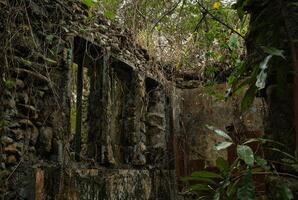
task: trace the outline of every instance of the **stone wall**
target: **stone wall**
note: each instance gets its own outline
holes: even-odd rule
[[[104,19],[100,13],[94,11],[95,18],[88,18],[88,9],[76,1],[72,0],[52,2],[46,1],[28,0],[7,2],[0,10],[1,30],[1,57],[0,100],[1,121],[0,125],[1,137],[0,155],[1,171],[1,196],[5,199],[147,199],[176,199],[174,164],[171,140],[173,133],[172,128],[173,118],[171,99],[172,93],[160,68],[148,55],[145,50],[136,45],[129,31],[120,29]],[[71,85],[71,75],[75,63],[78,67],[76,88],[83,90],[84,105],[79,105],[80,93],[73,100],[77,103],[76,114],[76,135],[71,135],[70,127]],[[80,82],[90,82],[90,90],[85,93]],[[88,72],[88,77],[81,75],[81,79],[78,71],[83,69]],[[3,19],[3,16],[14,16],[17,12],[16,18]],[[82,126],[86,131],[88,136],[83,136]]]
[[[176,168],[178,177],[189,174],[197,170],[214,167],[216,163],[216,159],[221,156],[227,159],[233,159],[233,155],[229,154],[226,150],[216,151],[214,147],[216,143],[224,140],[222,137],[218,136],[206,127],[206,125],[210,125],[225,131],[230,134],[232,138],[243,137],[249,138],[262,136],[264,132],[263,123],[263,119],[265,112],[265,105],[260,98],[256,98],[255,103],[249,111],[242,113],[239,110],[239,104],[241,99],[241,95],[227,101],[210,94],[210,90],[208,91],[203,87],[196,87],[198,88],[186,89],[181,90],[181,103],[182,107],[181,118],[181,133],[176,135],[177,139],[176,140],[181,149],[178,149],[178,155],[175,157],[180,160],[178,168]],[[221,84],[216,86],[216,91],[218,94],[222,93],[226,90],[225,85]],[[229,129],[230,127],[234,127],[238,132],[236,131],[234,136],[229,133]],[[245,132],[240,132],[243,125],[245,128]]]

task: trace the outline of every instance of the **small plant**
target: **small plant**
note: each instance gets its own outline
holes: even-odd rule
[[[211,170],[205,170],[194,172],[189,176],[185,177],[182,179],[188,186],[187,192],[195,194],[199,200],[232,200],[236,199],[243,200],[253,200],[257,197],[261,197],[266,199],[266,193],[257,188],[258,187],[256,183],[261,181],[264,186],[265,184],[265,177],[269,175],[275,175],[282,176],[283,174],[276,171],[274,166],[260,155],[259,149],[253,150],[253,143],[263,144],[266,143],[276,143],[275,141],[259,138],[250,138],[238,145],[228,134],[221,130],[211,126],[206,126],[216,134],[224,138],[225,140],[220,142],[215,145],[215,149],[219,151],[229,148],[235,151],[235,157],[232,162],[229,162],[220,156],[217,160],[215,169]],[[283,200],[293,200],[294,198],[291,191],[286,184],[282,184],[276,188],[280,191],[277,191],[278,199]],[[283,154],[287,157],[285,160],[292,168],[297,170],[297,162],[294,157],[276,148],[271,150],[273,150]]]

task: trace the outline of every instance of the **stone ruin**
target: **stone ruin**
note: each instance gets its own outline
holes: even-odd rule
[[[37,0],[16,0],[0,2],[0,28],[1,32],[0,81],[0,129],[1,133],[0,160],[1,165],[0,182],[1,197],[5,199],[69,199],[150,200],[171,200],[178,199],[179,191],[184,189],[179,179],[195,170],[212,164],[216,156],[211,148],[219,138],[206,136],[211,134],[204,128],[205,122],[223,127],[233,119],[233,105],[227,106],[216,102],[211,98],[207,97],[201,89],[186,89],[180,87],[170,80],[160,64],[148,55],[146,50],[136,44],[130,31],[123,30],[106,20],[101,13],[94,11],[92,17],[84,5],[74,0],[59,1]],[[248,126],[255,117],[261,118],[261,108],[256,108],[246,119]],[[211,112],[218,112],[219,116],[213,116]]]

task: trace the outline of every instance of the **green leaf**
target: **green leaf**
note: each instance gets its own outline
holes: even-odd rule
[[[284,159],[280,159],[285,163],[290,164],[294,164],[295,162],[296,161],[292,159],[282,158]]]
[[[185,182],[192,181],[198,181],[212,184],[216,184],[216,182],[209,178],[205,178],[192,176],[186,176],[188,177],[183,177],[182,176],[181,181]]]
[[[232,184],[228,185],[226,193],[228,197],[234,197],[237,189],[237,185],[239,181],[239,179],[237,180]]]
[[[83,0],[83,2],[86,6],[90,8],[91,7],[93,6],[94,2],[93,0]]]
[[[104,13],[104,16],[109,19],[111,20],[115,19],[115,13],[114,12],[110,10],[106,10]]]
[[[278,193],[281,200],[293,200],[294,198],[294,196],[292,192],[289,188],[289,187],[284,184],[283,183],[281,187],[279,187],[279,189]]]
[[[231,49],[235,49],[238,48],[239,43],[238,45],[238,39],[236,34],[234,33],[232,34],[230,35],[232,36],[230,36],[228,44]]]
[[[250,139],[244,142],[243,144],[247,144],[255,142],[260,142],[260,139],[256,138],[250,138]]]
[[[219,143],[215,144],[215,148],[217,151],[222,150],[227,148],[233,144],[232,142],[228,142],[222,141],[224,142],[217,142]]]
[[[220,200],[220,192],[216,192],[213,197],[213,200]]]
[[[250,170],[249,170],[241,182],[241,187],[238,188],[237,193],[237,199],[240,200],[254,200],[255,192],[255,188],[254,183],[252,178],[252,174]]]
[[[271,139],[259,138],[259,139],[263,144],[266,143],[271,143],[276,144],[282,147],[286,146],[284,144]]]
[[[268,164],[267,160],[264,159],[258,156],[255,156],[255,160],[256,164],[263,168],[265,170],[269,170],[270,168],[268,165]]]
[[[190,191],[208,191],[212,189],[208,186],[209,185],[204,184],[197,184],[190,186]]]
[[[216,161],[216,166],[221,172],[225,172],[224,173],[229,171],[229,165],[227,161],[223,158],[222,157],[218,157]]]
[[[267,149],[278,152],[288,157],[288,158],[295,159],[295,157],[277,148],[273,148],[269,147]]]
[[[246,111],[250,108],[253,103],[255,96],[257,92],[257,87],[255,85],[251,85],[249,89],[246,92],[241,102],[241,111]]]
[[[275,47],[270,47],[262,46],[262,48],[264,52],[269,54],[272,55],[282,57],[284,59],[286,59],[284,55],[283,56],[284,51],[279,49],[273,48]]]
[[[221,175],[218,174],[213,172],[205,171],[197,171],[199,172],[195,172],[191,174],[192,177],[196,177],[207,178],[222,178]]]
[[[291,164],[291,166],[297,173],[298,171],[298,164],[297,163],[295,164]]]
[[[5,87],[9,90],[13,89],[16,85],[16,82],[14,80],[8,79],[9,80],[5,80],[4,83]]]
[[[231,137],[226,133],[223,131],[212,126],[208,125],[206,125],[207,128],[213,131],[218,135],[223,137],[231,141],[232,141]]]
[[[245,145],[237,145],[237,153],[238,157],[242,160],[249,166],[253,166],[254,162],[254,154],[252,150],[249,146]]]

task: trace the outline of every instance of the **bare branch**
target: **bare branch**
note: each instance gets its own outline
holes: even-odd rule
[[[200,7],[202,8],[203,12],[208,14],[210,17],[224,26],[229,29],[236,34],[245,40],[245,37],[241,34],[235,30],[234,29],[234,28],[227,24],[217,17],[215,16],[206,8],[198,1],[199,2],[197,2]]]

